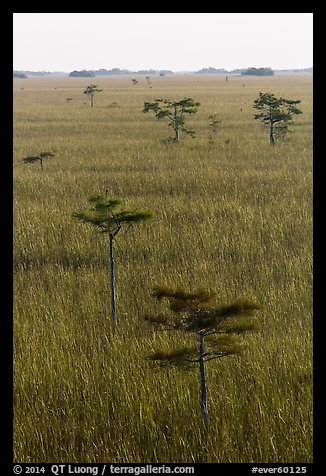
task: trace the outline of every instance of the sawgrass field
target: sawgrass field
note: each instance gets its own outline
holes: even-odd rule
[[[269,77],[222,76],[194,75],[151,77],[151,87],[141,75],[136,86],[129,76],[85,78],[31,78],[14,80],[14,452],[15,462],[104,462],[121,463],[268,462],[304,463],[312,460],[312,75],[277,75]],[[239,298],[250,298],[262,307],[256,314],[259,331],[245,336],[245,352],[207,363],[209,429],[203,427],[199,401],[199,370],[197,364],[190,370],[157,367],[147,358],[151,351],[183,347],[191,335],[151,329],[143,317],[163,313],[167,308],[151,296],[155,285],[181,286],[190,291],[202,288],[216,292],[216,304],[227,304]],[[87,210],[89,195],[107,191],[110,197],[120,198],[125,209],[152,209],[155,218],[118,234],[114,244],[115,255],[118,326],[113,334],[110,317],[108,238],[73,218],[72,213]],[[281,97],[301,100],[302,115],[295,116],[291,134],[271,147],[267,128],[254,118],[253,104],[262,91]],[[142,113],[144,102],[164,97],[175,101],[188,96],[201,103],[197,113],[189,117],[185,124],[196,131],[196,140],[182,133],[180,144],[163,141],[173,133],[166,120]],[[44,170],[37,164],[24,164],[23,157],[55,150],[55,156],[44,160]],[[104,90],[95,96],[93,109],[83,91],[91,83]],[[215,135],[209,125],[213,113],[221,122]]]

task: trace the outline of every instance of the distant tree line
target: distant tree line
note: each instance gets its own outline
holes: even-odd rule
[[[13,72],[13,78],[27,79],[27,75],[24,73]]]
[[[147,70],[131,71],[126,69],[114,68],[109,70],[105,69],[94,70],[90,71],[85,70],[79,71],[74,71],[69,74],[69,77],[93,77],[97,76],[116,75],[158,75],[173,74],[173,72],[169,70],[155,70],[151,69]]]
[[[36,71],[21,71],[13,70],[14,77],[21,77],[16,74],[24,74],[27,76],[60,76],[83,77],[88,77],[112,75],[158,75],[163,76],[167,74],[173,75],[175,73],[170,70],[156,70],[152,69],[135,71],[131,71],[126,69],[114,68],[109,70],[103,68],[96,70],[73,71],[69,74],[64,72],[56,71],[58,72]],[[298,69],[271,70],[271,68],[244,68],[229,70],[222,68],[205,67],[197,71],[189,71],[189,73],[198,74],[237,74],[250,75],[267,76],[272,75],[275,73],[313,73],[313,67]]]
[[[207,67],[209,68],[203,68],[195,73],[198,74],[225,74],[230,72],[222,68],[217,69],[212,67]]]
[[[69,74],[69,77],[95,77],[95,76],[94,72],[85,70],[79,71],[75,71],[77,70],[73,71]]]
[[[58,72],[38,71],[31,71],[25,70],[23,71],[13,70],[13,76],[16,77],[20,77],[15,75],[19,75],[24,74],[28,77],[29,76],[64,76],[68,74],[62,72]]]
[[[212,67],[208,67],[210,68],[203,68],[195,73],[198,74],[235,74],[248,75],[265,76],[269,76],[274,74],[273,70],[269,67],[265,68],[256,68],[252,67],[245,69],[237,69],[231,70],[229,71],[222,68],[217,69]]]
[[[245,71],[240,74],[244,75],[263,76],[270,76],[274,75],[274,73],[272,69],[268,67],[263,68],[259,68],[251,67]]]
[[[157,70],[151,69],[145,70],[131,71],[126,69],[114,68],[109,70],[105,69],[101,69],[93,71],[96,76],[103,75],[155,75],[163,73],[164,74],[173,74],[173,72],[169,70]]]

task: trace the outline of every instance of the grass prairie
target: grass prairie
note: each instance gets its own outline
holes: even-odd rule
[[[14,457],[16,462],[134,462],[188,463],[201,462],[312,462],[312,74],[265,77],[219,76],[194,75],[153,77],[150,87],[142,76],[134,86],[129,77],[63,78],[14,79]],[[242,297],[256,301],[262,308],[257,315],[259,332],[246,337],[247,348],[241,356],[224,358],[207,364],[209,427],[206,433],[202,426],[199,403],[199,370],[157,369],[146,357],[153,350],[184,346],[187,336],[155,331],[144,322],[145,315],[162,312],[162,306],[152,298],[152,288],[158,284],[215,290],[217,304],[225,304]],[[72,213],[87,209],[89,195],[107,190],[128,208],[151,209],[156,218],[116,237],[115,246],[118,327],[113,335],[109,318],[108,245],[106,237],[73,219]],[[270,147],[267,129],[254,118],[253,103],[261,91],[292,99],[300,99],[303,113],[295,118],[291,134]],[[167,122],[141,112],[145,102],[161,97],[178,100],[188,96],[202,104],[185,125],[196,130],[196,140],[182,134],[180,144],[161,142],[171,134]],[[55,150],[55,157],[44,160],[44,168],[21,161],[25,156]],[[102,89],[91,108],[83,90],[92,82]],[[213,138],[209,124],[212,113],[222,122]]]

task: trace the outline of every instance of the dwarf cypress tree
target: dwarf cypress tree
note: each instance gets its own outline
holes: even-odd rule
[[[213,144],[215,136],[217,135],[218,129],[218,124],[222,123],[220,122],[222,121],[217,119],[217,114],[213,114],[209,116],[209,119],[211,119],[211,121],[209,124],[210,129],[211,133],[209,137],[209,143],[212,144]]]
[[[91,107],[93,107],[94,101],[94,97],[96,93],[99,93],[103,91],[102,89],[98,89],[96,85],[92,84],[88,86],[87,86],[85,90],[84,89],[84,94],[90,97],[90,103]]]
[[[121,230],[126,225],[132,226],[137,223],[150,219],[154,214],[148,210],[116,210],[122,202],[119,199],[109,198],[99,194],[90,197],[89,200],[92,206],[89,212],[84,212],[74,213],[72,217],[94,226],[102,233],[107,234],[109,238],[109,258],[110,276],[111,318],[114,325],[117,323],[115,297],[115,273],[114,266],[113,243],[116,236]]]
[[[169,125],[173,130],[175,135],[174,139],[177,143],[179,141],[180,131],[184,132],[193,137],[195,137],[195,130],[185,129],[185,116],[188,115],[195,114],[200,103],[195,101],[191,98],[185,98],[178,101],[173,101],[166,99],[157,99],[153,102],[145,102],[143,110],[144,113],[150,112],[154,112],[156,119],[168,118],[170,120]]]
[[[195,362],[199,365],[200,387],[200,403],[202,415],[206,426],[208,422],[207,393],[207,387],[205,367],[206,362],[239,353],[243,348],[243,342],[239,335],[255,330],[256,326],[255,322],[249,318],[255,310],[259,309],[258,305],[248,300],[240,300],[231,304],[222,306],[215,306],[211,304],[215,293],[203,290],[188,293],[181,288],[155,287],[153,296],[158,300],[167,299],[172,314],[145,317],[146,321],[162,329],[173,330],[194,334],[197,338],[197,344],[188,346],[169,352],[156,352],[151,355],[150,359],[158,362],[162,365],[173,365],[183,367]]]
[[[43,159],[50,158],[48,157],[53,157],[55,154],[52,152],[41,152],[41,153],[35,156],[28,156],[22,159],[24,163],[34,163],[38,161],[40,162],[40,166],[43,171]]]
[[[259,98],[254,101],[254,108],[260,110],[261,112],[255,115],[255,119],[261,120],[266,125],[269,127],[270,144],[274,146],[275,140],[275,133],[284,137],[288,131],[288,127],[291,122],[294,115],[302,114],[302,111],[295,106],[302,102],[299,100],[293,100],[281,98],[276,98],[274,94],[259,92]]]

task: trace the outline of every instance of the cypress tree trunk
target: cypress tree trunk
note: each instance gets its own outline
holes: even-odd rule
[[[178,143],[179,140],[179,131],[177,126],[176,125],[175,132],[175,138]]]
[[[177,108],[178,107],[174,106],[174,122],[175,138],[177,143],[179,140],[179,126],[177,120]]]
[[[200,364],[200,379],[201,395],[200,393],[201,399],[201,409],[205,425],[206,427],[208,423],[207,397],[206,380],[205,367],[204,356],[203,358],[204,350],[204,335],[201,333],[199,334],[200,338],[199,362]]]
[[[274,141],[273,126],[273,117],[272,108],[270,105],[269,112],[270,128],[270,144],[273,145],[274,145]]]
[[[115,326],[117,322],[116,321],[116,316],[115,295],[115,282],[114,267],[113,246],[113,238],[114,238],[113,234],[109,234],[109,246],[110,268],[110,285],[111,307],[111,318],[114,325]]]
[[[274,145],[275,141],[274,140],[273,128],[273,124],[271,124],[270,127],[270,144],[273,145]]]

